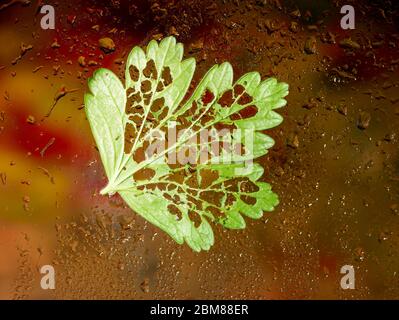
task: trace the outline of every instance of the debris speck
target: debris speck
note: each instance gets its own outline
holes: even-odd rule
[[[357,125],[359,129],[363,130],[368,128],[370,123],[371,117],[369,113],[363,111],[359,113],[358,123]]]
[[[84,56],[80,56],[78,59],[78,62],[81,67],[85,67],[86,65],[85,58]]]
[[[20,50],[20,55],[17,57],[12,61],[12,65],[14,65],[18,63],[26,53],[32,49],[33,49],[33,45],[26,45],[23,43],[21,43]]]
[[[53,110],[56,106],[60,99],[64,97],[69,93],[72,93],[78,91],[78,89],[68,89],[64,86],[62,86],[58,91],[55,96],[53,102],[53,103],[49,111],[42,120],[43,122],[44,118],[46,118],[50,116]]]
[[[54,184],[55,184],[55,182],[54,178],[47,169],[42,167],[38,167],[38,169],[42,170],[45,175],[49,178],[51,183]]]
[[[41,65],[37,67],[32,70],[32,73],[35,73],[44,67],[45,66]]]
[[[40,152],[41,157],[44,157],[44,155],[48,148],[51,147],[54,143],[55,142],[55,138],[53,136],[43,148]]]
[[[6,185],[7,179],[6,173],[2,172],[0,174],[0,179],[3,185]]]
[[[27,123],[30,124],[35,124],[36,122],[35,117],[31,115],[29,115],[26,120]]]
[[[56,49],[61,47],[61,45],[59,44],[57,39],[56,38],[52,44],[51,43],[51,48]]]
[[[347,115],[348,111],[348,110],[347,106],[341,106],[343,105],[339,106],[338,105],[337,109],[339,113],[345,116]]]
[[[347,38],[340,41],[339,45],[344,48],[351,49],[360,49],[360,45],[355,41],[349,38]]]
[[[102,51],[107,54],[111,53],[111,52],[115,51],[115,45],[114,41],[110,38],[108,37],[104,37],[106,38],[101,38],[99,41],[99,46]]]
[[[146,277],[140,285],[141,290],[145,293],[148,293],[150,291],[149,284],[149,279],[147,278]]]
[[[26,195],[22,198],[23,202],[23,207],[25,211],[29,211],[30,210],[29,205],[30,201],[30,197]]]
[[[297,149],[299,146],[299,139],[297,134],[294,134],[290,135],[287,141],[287,145],[292,148],[295,149]]]
[[[315,37],[314,36],[310,36],[310,38],[309,36],[305,42],[304,49],[304,51],[308,54],[315,54],[317,50],[317,46],[316,48],[317,41]]]

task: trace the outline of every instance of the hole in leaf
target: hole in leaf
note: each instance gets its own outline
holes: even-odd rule
[[[147,93],[147,92],[151,91],[151,86],[152,88],[151,81],[147,80],[145,80],[141,82],[141,90],[143,93]]]
[[[257,107],[255,105],[251,105],[242,109],[238,112],[230,116],[230,117],[233,121],[237,120],[244,119],[252,117],[256,115],[258,111]]]
[[[242,192],[249,193],[259,192],[259,187],[254,183],[248,179],[246,178],[241,180],[239,184],[241,193]]]
[[[151,110],[151,112],[155,113],[159,112],[164,105],[165,103],[165,99],[162,97],[157,99],[152,103]]]
[[[198,195],[193,192],[191,192],[189,193],[193,195],[187,195],[188,200],[192,203],[192,206],[193,210],[203,210],[202,202],[193,196],[197,196]]]
[[[144,103],[145,105],[149,105],[152,95],[151,93],[148,93],[143,95]]]
[[[169,204],[168,207],[167,207],[170,213],[176,216],[176,217],[179,222],[182,218],[182,214],[179,208],[172,204]]]
[[[146,180],[150,180],[155,175],[155,171],[149,168],[144,168],[138,171],[133,174],[133,179],[136,181]]]
[[[140,92],[137,92],[133,94],[129,97],[128,102],[128,103],[132,104],[136,103],[140,103],[142,99]]]
[[[126,126],[125,133],[125,140],[124,149],[124,153],[128,154],[130,151],[133,145],[133,139],[136,133],[135,127],[131,124],[129,122]]]
[[[235,178],[235,179],[228,180],[223,183],[225,188],[227,190],[231,192],[237,192],[239,191],[239,187],[238,184],[240,180],[239,178]]]
[[[144,67],[143,73],[147,78],[156,79],[158,76],[157,70],[155,64],[153,60],[152,59],[148,61],[145,68]]]
[[[252,102],[253,100],[251,96],[245,92],[239,99],[238,102],[240,105],[246,105]]]
[[[223,107],[231,107],[234,101],[233,97],[233,93],[232,90],[228,90],[219,98],[218,103]]]
[[[139,72],[138,68],[133,65],[132,64],[129,68],[129,70],[130,78],[133,80],[131,81],[137,82],[139,78]]]
[[[170,69],[169,67],[165,67],[162,72],[162,76],[161,76],[163,80],[163,84],[165,87],[172,83],[173,80],[171,74]]]
[[[242,201],[249,205],[255,205],[256,203],[256,198],[246,195],[241,195],[240,198]]]
[[[133,88],[128,88],[126,91],[127,96],[129,96],[135,93],[135,89]]]
[[[129,120],[133,121],[136,125],[140,125],[142,121],[142,119],[139,114],[135,113],[136,114],[132,114],[129,116]]]
[[[228,193],[225,201],[225,206],[228,207],[232,206],[235,203],[236,199],[234,195],[230,193]]]
[[[172,201],[175,202],[176,204],[180,204],[181,202],[180,196],[176,194],[174,196],[173,194]]]
[[[219,175],[217,171],[213,170],[209,170],[205,169],[206,170],[201,170],[200,174],[201,178],[201,182],[200,187],[202,188],[206,188],[208,187],[215,181],[219,178]]]
[[[162,111],[159,116],[159,121],[163,120],[166,116],[167,116],[168,112],[169,109],[165,106],[163,106]]]
[[[223,192],[211,191],[202,191],[200,194],[201,198],[207,202],[218,207],[219,206],[221,206],[221,200],[224,194]]]
[[[215,97],[213,93],[209,90],[207,89],[202,96],[202,99],[201,100],[203,105],[205,106],[212,102]]]
[[[215,218],[220,218],[225,217],[225,215],[223,211],[219,208],[218,207],[208,206],[206,210],[212,214]]]
[[[172,174],[169,176],[169,180],[170,180],[177,183],[182,184],[183,184],[185,176],[183,172],[181,170],[180,172],[176,172]]]
[[[139,163],[145,160],[146,159],[145,155],[145,151],[147,150],[149,143],[150,142],[146,141],[144,143],[140,148],[136,149],[133,155],[133,159],[138,163]]]
[[[164,88],[164,86],[162,82],[160,82],[162,81],[158,82],[156,90],[158,92],[162,91]]]
[[[197,212],[193,211],[189,211],[188,215],[190,220],[194,223],[195,228],[198,228],[201,224],[202,220],[200,215]]]
[[[236,97],[242,94],[245,90],[245,89],[242,85],[238,84],[239,85],[235,85],[233,89],[234,91],[234,96]]]
[[[186,179],[186,183],[189,187],[194,188],[198,187],[198,182],[197,175],[193,174],[194,175],[189,176],[187,180]]]

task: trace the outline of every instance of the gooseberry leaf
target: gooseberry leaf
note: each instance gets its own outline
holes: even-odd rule
[[[167,37],[160,42],[150,41],[145,51],[138,46],[134,47],[127,58],[124,85],[112,71],[103,68],[96,70],[88,82],[90,92],[85,94],[85,110],[109,183],[100,193],[111,195],[118,193],[134,211],[167,233],[179,244],[186,242],[194,251],[208,250],[214,243],[214,235],[210,223],[218,223],[228,229],[243,229],[247,225],[243,216],[258,220],[265,211],[272,211],[279,201],[268,183],[259,181],[264,171],[261,165],[252,161],[266,154],[275,142],[262,131],[279,125],[283,119],[275,110],[286,105],[285,97],[288,93],[288,85],[273,78],[262,81],[258,72],[249,72],[233,83],[233,68],[228,62],[211,67],[193,91],[190,86],[196,66],[195,58],[183,59],[183,45],[176,42],[175,37]]]

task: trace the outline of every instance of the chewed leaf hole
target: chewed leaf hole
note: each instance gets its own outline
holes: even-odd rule
[[[176,216],[176,218],[179,222],[182,218],[182,213],[178,207],[175,207],[177,206],[173,204],[169,204],[168,207],[167,207],[170,213]]]
[[[255,105],[251,105],[242,109],[238,112],[231,115],[230,117],[233,121],[250,118],[256,115],[258,111],[258,109]]]
[[[163,82],[163,86],[165,86],[165,87],[171,84],[173,80],[170,69],[169,67],[165,67],[162,72],[161,79],[162,77]]]
[[[132,65],[129,68],[129,72],[131,80],[135,82],[137,82],[139,79],[140,72],[138,68],[136,66]]]
[[[215,96],[211,91],[207,89],[203,95],[202,94],[201,100],[203,105],[207,105],[214,100]]]
[[[155,171],[152,169],[148,168],[144,168],[134,173],[133,176],[134,181],[138,181],[149,180],[155,175]]]
[[[154,62],[152,59],[148,61],[145,68],[143,69],[143,73],[146,78],[152,79],[154,80],[158,78],[158,75],[156,67]]]
[[[141,82],[141,90],[143,93],[147,93],[151,91],[152,85],[150,80],[143,80],[145,81]]]
[[[256,198],[246,195],[242,195],[241,194],[240,199],[247,204],[251,205],[255,205],[256,203]]]
[[[218,103],[223,107],[231,107],[234,101],[233,96],[233,92],[232,90],[228,90],[219,98]]]
[[[189,218],[194,224],[195,228],[198,228],[200,226],[201,222],[202,222],[201,217],[198,213],[194,211],[190,211],[188,214]]]

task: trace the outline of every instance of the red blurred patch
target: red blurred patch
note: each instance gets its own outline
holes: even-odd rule
[[[76,158],[81,161],[87,161],[90,157],[92,146],[81,137],[75,136],[71,133],[61,129],[57,128],[51,126],[50,119],[42,122],[38,119],[32,124],[27,121],[30,114],[26,105],[12,103],[5,111],[4,131],[0,136],[0,141],[3,148],[16,150],[25,154],[29,154],[33,157],[38,159],[42,158],[48,161],[56,161],[69,162],[72,158]]]

